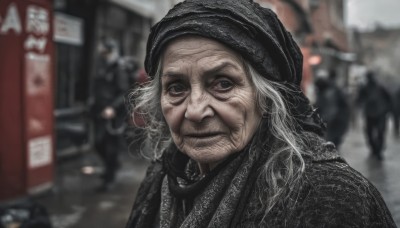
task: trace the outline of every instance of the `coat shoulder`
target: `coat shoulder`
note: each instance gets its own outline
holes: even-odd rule
[[[374,185],[360,173],[349,166],[333,147],[325,142],[321,141],[322,143],[313,147],[314,150],[311,156],[306,161],[306,165],[305,172],[303,176],[303,184],[300,191],[299,198],[299,202],[296,213],[303,226],[308,227],[316,227],[321,224],[326,223],[332,224],[332,227],[396,227],[392,217],[381,195]]]

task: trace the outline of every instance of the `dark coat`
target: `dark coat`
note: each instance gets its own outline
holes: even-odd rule
[[[325,138],[329,141],[331,141],[337,146],[339,146],[342,140],[343,135],[345,134],[348,128],[350,117],[350,108],[345,95],[339,87],[335,85],[334,81],[326,79],[320,79],[316,81],[317,93],[317,100],[315,106],[317,107],[317,111],[327,126]]]
[[[129,78],[127,73],[118,61],[117,61],[109,65],[103,65],[104,69],[101,69],[94,79],[94,102],[92,106],[91,112],[93,117],[95,121],[95,129],[96,141],[102,140],[102,138],[108,133],[107,125],[109,120],[102,118],[101,114],[104,109],[108,106],[114,108],[116,112],[116,116],[111,122],[113,128],[117,128],[124,124],[127,113],[125,106],[124,95],[128,91],[129,87]]]
[[[384,117],[393,110],[391,99],[391,97],[388,91],[374,79],[368,79],[367,84],[361,87],[358,95],[357,102],[362,105],[363,111],[365,117],[374,118]]]

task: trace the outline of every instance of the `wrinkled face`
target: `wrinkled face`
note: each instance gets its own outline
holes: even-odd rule
[[[246,75],[241,59],[234,51],[219,43],[210,39],[194,36],[187,36],[172,41],[167,47],[162,58],[162,71],[161,82],[162,86],[161,99],[161,106],[163,114],[168,125],[174,142],[181,152],[186,154],[200,164],[212,165],[222,161],[230,155],[243,149],[253,136],[260,121],[261,115],[256,107],[254,86]]]

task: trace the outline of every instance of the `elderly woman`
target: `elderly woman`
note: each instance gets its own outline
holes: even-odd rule
[[[133,106],[145,116],[148,139],[152,146],[153,161],[139,190],[127,227],[358,227],[395,227],[392,217],[376,188],[344,161],[337,152],[334,145],[323,140],[320,136],[323,132],[323,125],[299,88],[302,69],[302,56],[298,47],[272,11],[248,0],[188,0],[175,6],[152,30],[148,41],[145,68],[152,79],[150,83],[132,94]]]

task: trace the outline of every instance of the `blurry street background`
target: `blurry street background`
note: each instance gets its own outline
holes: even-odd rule
[[[0,0],[0,227],[19,224],[30,217],[48,219],[54,228],[107,227],[124,227],[141,181],[150,162],[139,155],[141,145],[143,120],[137,115],[130,116],[133,107],[127,106],[128,111],[113,107],[108,113],[110,121],[104,121],[101,129],[97,120],[105,114],[98,110],[99,102],[105,100],[99,95],[107,95],[103,86],[121,85],[129,91],[149,79],[143,68],[147,39],[151,26],[162,18],[178,0]],[[304,56],[302,89],[327,124],[328,130],[325,137],[336,144],[339,151],[351,166],[369,179],[382,194],[398,226],[400,226],[400,134],[399,126],[400,104],[400,0],[256,0],[261,6],[273,9],[299,45]],[[112,148],[113,153],[101,152],[104,147]],[[101,139],[106,136],[112,137],[112,144]],[[121,105],[124,100],[111,94]],[[378,92],[372,93],[372,83]],[[113,116],[122,116],[117,122]]]
[[[122,155],[123,159],[122,168],[118,175],[117,182],[115,188],[108,192],[102,193],[94,193],[93,189],[98,185],[99,181],[96,174],[90,175],[83,174],[80,169],[86,165],[99,165],[97,157],[90,153],[82,158],[66,161],[57,167],[57,174],[56,187],[52,192],[36,198],[35,200],[46,206],[51,215],[51,220],[54,227],[65,228],[69,227],[74,228],[97,227],[124,227],[127,220],[137,191],[140,183],[145,174],[145,169],[149,163],[136,157],[133,157],[126,153]],[[400,140],[395,138],[393,134],[389,134],[387,140],[387,147],[385,151],[385,162],[380,162],[370,157],[362,131],[361,127],[354,127],[347,133],[345,141],[342,146],[342,154],[348,163],[370,180],[378,189],[381,193],[391,212],[397,225],[400,225],[400,200],[399,196],[400,186],[400,158],[399,154],[400,148]]]

